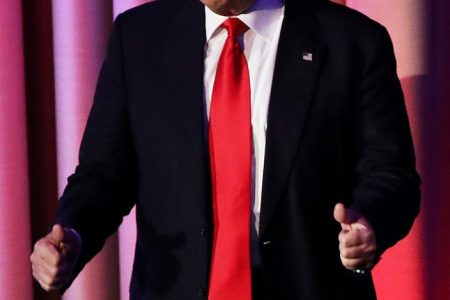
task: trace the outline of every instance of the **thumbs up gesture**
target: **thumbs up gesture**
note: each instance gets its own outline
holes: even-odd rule
[[[60,225],[56,224],[48,235],[42,238],[35,243],[33,252],[30,257],[32,265],[33,276],[39,283],[44,290],[49,291],[58,289],[68,281],[81,249],[81,238],[73,229],[64,228]]]
[[[342,229],[338,237],[339,241],[339,248],[341,261],[345,268],[352,270],[363,269],[368,269],[372,267],[376,258],[376,239],[374,231],[368,221],[360,214],[353,210],[345,208],[344,204],[337,203],[334,209],[334,219],[341,224]]]

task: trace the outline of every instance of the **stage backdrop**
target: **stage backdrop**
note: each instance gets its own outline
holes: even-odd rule
[[[62,299],[57,293],[44,293],[32,279],[29,258],[33,243],[46,233],[55,212],[57,200],[77,162],[78,148],[92,100],[96,80],[105,51],[113,18],[122,11],[148,1],[140,0],[86,0],[22,1],[0,0],[0,276],[0,299]],[[373,272],[379,300],[433,300],[450,299],[450,199],[450,2],[446,0],[341,0],[335,1],[358,10],[385,25],[392,37],[398,62],[398,73],[403,86],[418,158],[418,167],[423,179],[422,190],[423,196],[421,213],[408,237],[386,253]],[[134,210],[124,221],[117,234],[109,239],[104,249],[86,268],[63,297],[64,300],[86,299],[93,300],[128,299],[128,290],[135,239]]]

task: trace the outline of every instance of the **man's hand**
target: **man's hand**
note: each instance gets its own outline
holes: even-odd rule
[[[350,209],[346,209],[344,205],[340,203],[337,203],[334,209],[334,219],[341,224],[342,228],[338,238],[339,240],[339,244],[340,256],[342,263],[346,268],[354,271],[358,269],[370,269],[374,265],[376,257],[376,239],[374,231],[368,221],[360,214]]]
[[[33,276],[39,283],[44,290],[49,291],[58,289],[67,282],[81,250],[81,240],[79,236],[74,230],[65,228],[57,224],[53,226],[51,233],[37,241],[34,246],[34,250],[30,257],[32,265]]]

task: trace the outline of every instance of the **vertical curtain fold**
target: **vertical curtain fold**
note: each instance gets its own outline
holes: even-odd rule
[[[429,59],[430,77],[429,81],[430,89],[428,100],[423,106],[428,112],[427,125],[424,129],[429,128],[426,135],[432,137],[426,145],[428,162],[427,167],[427,175],[424,180],[431,201],[423,203],[427,225],[425,233],[427,250],[423,258],[426,262],[426,277],[427,299],[450,299],[450,241],[449,237],[450,219],[450,100],[450,1],[431,0],[427,7],[428,13],[427,40],[428,44],[427,51]]]
[[[0,299],[32,299],[32,290],[31,275],[29,259],[31,236],[30,230],[28,192],[28,170],[26,128],[26,120],[24,74],[24,60],[22,26],[22,7],[19,1],[0,0],[0,245],[1,249],[0,254]]]
[[[112,11],[111,2],[102,0],[81,0],[77,1],[52,1],[54,48],[55,82],[55,95],[57,151],[59,194],[61,194],[69,176],[73,171],[78,161],[78,151],[87,118],[92,102],[96,79],[106,51],[107,40],[111,29],[112,17]],[[119,299],[117,238],[115,234],[109,239],[104,248],[85,268],[72,285],[63,296],[63,300],[80,299]]]
[[[51,1],[23,1],[23,25],[25,60],[25,76],[26,96],[28,153],[29,167],[30,207],[32,212],[30,218],[33,243],[46,234],[56,212],[57,201],[56,151],[55,128],[54,92],[53,53]],[[34,299],[58,300],[62,297],[57,293],[46,293],[34,280]]]

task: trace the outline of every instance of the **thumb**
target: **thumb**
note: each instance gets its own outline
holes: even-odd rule
[[[334,217],[337,222],[341,223],[341,225],[350,225],[358,220],[358,216],[355,212],[350,209],[346,209],[345,207],[342,203],[338,203],[335,205],[334,212]]]
[[[52,230],[50,234],[50,237],[53,239],[57,246],[58,246],[63,242],[65,237],[65,233],[63,228],[61,225],[57,224],[55,224],[52,228]]]

